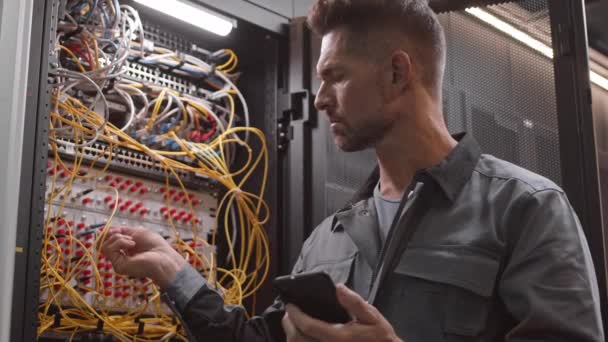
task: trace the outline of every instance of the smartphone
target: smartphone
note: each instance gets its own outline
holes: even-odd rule
[[[274,279],[273,284],[275,288],[279,293],[281,298],[284,302],[293,304],[300,308],[303,312],[314,318],[330,323],[346,323],[351,321],[351,317],[340,304],[337,299],[336,292],[336,288],[332,280],[328,274],[324,272],[314,272],[312,273],[304,273],[293,275],[282,276]]]

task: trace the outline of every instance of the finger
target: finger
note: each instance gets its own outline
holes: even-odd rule
[[[125,251],[131,248],[135,247],[136,243],[132,240],[128,238],[119,238],[109,244],[107,244],[105,249],[106,253],[105,253],[112,263],[113,265],[120,256],[124,256],[124,251],[122,254],[120,250]]]
[[[286,310],[289,316],[289,320],[293,323],[297,331],[304,332],[306,335],[316,339],[324,341],[326,340],[331,341],[336,340],[336,332],[334,326],[330,324],[311,317],[302,312],[297,306],[288,303]]]
[[[113,244],[116,246],[112,249],[112,252],[107,255],[111,263],[114,264],[118,263],[117,259],[118,259],[122,256],[127,256],[129,255],[125,251],[135,246],[135,243],[127,240],[119,240]]]
[[[112,228],[111,226],[108,232],[108,236],[110,236],[116,234],[122,234],[122,227],[118,227],[114,226]]]
[[[376,308],[369,304],[359,295],[342,284],[338,284],[336,287],[338,300],[341,305],[353,316],[357,319],[358,322],[365,324],[373,324],[378,322],[380,315]]]
[[[116,241],[122,240],[129,241],[133,241],[133,240],[130,236],[119,234],[121,233],[115,233],[105,240],[103,241],[99,241],[99,243],[104,243],[101,247],[102,253],[108,255],[112,253],[113,253],[117,252],[111,248],[114,246]]]
[[[285,314],[282,320],[282,324],[286,337],[286,342],[314,342],[318,341],[304,335],[301,331],[298,330],[290,319],[288,313]]]
[[[282,320],[282,325],[288,342],[291,342],[295,337],[297,333],[297,332],[295,327],[291,321],[288,313],[285,313],[285,314]]]
[[[119,239],[126,239],[133,240],[131,236],[120,234],[122,233],[114,233],[105,239],[104,244],[109,245],[107,244],[111,244],[114,242]]]
[[[112,227],[109,232],[111,234],[115,234],[117,233],[128,236],[133,236],[133,234],[138,230],[135,228],[124,226],[115,226],[117,227]]]

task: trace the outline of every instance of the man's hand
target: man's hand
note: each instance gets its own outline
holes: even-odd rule
[[[182,256],[177,253],[161,236],[151,231],[141,228],[135,228],[122,227],[110,229],[102,247],[102,251],[108,258],[112,264],[116,272],[138,278],[142,278],[147,277],[153,280],[156,284],[162,288],[166,288],[175,277],[177,273],[186,263]]]
[[[354,318],[350,323],[344,324],[331,324],[313,318],[305,314],[295,306],[291,304],[287,304],[287,311],[282,322],[287,338],[287,342],[310,342],[314,341],[325,342],[355,341],[365,342],[369,341],[390,342],[402,341],[396,335],[392,327],[380,313],[376,308],[369,304],[356,293],[350,290],[343,285],[337,285],[337,296],[340,303]]]

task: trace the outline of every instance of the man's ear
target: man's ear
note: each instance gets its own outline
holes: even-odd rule
[[[396,92],[400,93],[406,90],[409,86],[412,80],[413,76],[413,68],[412,61],[409,54],[402,50],[399,50],[394,52],[391,58],[392,76],[392,87]]]

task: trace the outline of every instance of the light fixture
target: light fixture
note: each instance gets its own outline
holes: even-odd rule
[[[464,10],[471,15],[488,24],[534,50],[551,59],[554,58],[553,49],[542,42],[532,37],[526,33],[516,28],[510,24],[487,12],[479,8],[469,8]],[[608,79],[591,70],[590,72],[590,81],[594,84],[608,91]]]
[[[195,26],[211,32],[221,36],[227,36],[236,25],[236,21],[225,17],[219,14],[187,2],[179,0],[134,0],[139,3],[162,13],[166,14]]]
[[[590,72],[590,76],[591,82],[592,82],[597,85],[608,91],[608,79],[607,79],[604,77],[593,71]]]

